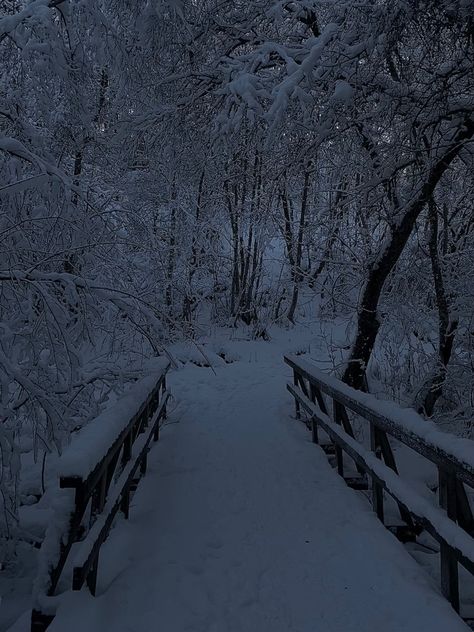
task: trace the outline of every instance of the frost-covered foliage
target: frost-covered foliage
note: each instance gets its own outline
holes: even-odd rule
[[[40,462],[60,450],[72,432],[102,409],[111,395],[139,374],[144,357],[159,353],[164,329],[149,274],[132,239],[135,223],[141,219],[139,209],[129,208],[116,182],[129,177],[136,157],[133,131],[120,123],[135,107],[131,94],[142,30],[141,16],[134,2],[73,3],[37,1],[31,2],[8,2],[0,19],[0,62],[2,69],[0,116],[0,305],[1,463],[0,488],[1,498],[0,537],[10,539],[15,535],[22,456],[31,452]],[[122,151],[124,133],[129,136],[127,151]],[[43,492],[44,481],[38,480],[38,496]]]
[[[264,154],[272,169],[266,169],[264,191],[276,190],[271,213],[281,210],[280,226],[287,256],[288,281],[294,285],[282,302],[289,303],[287,317],[293,321],[295,295],[300,285],[321,286],[323,312],[343,315],[354,321],[353,341],[344,376],[350,384],[362,388],[367,378],[393,386],[392,392],[415,403],[426,414],[450,412],[463,428],[472,410],[473,376],[470,352],[472,345],[472,184],[474,116],[473,105],[473,2],[429,1],[361,4],[340,0],[330,3],[314,1],[268,2],[241,9],[230,3],[221,12],[239,16],[228,29],[229,41],[215,67],[219,75],[220,115],[217,120],[223,132],[261,124]]]
[[[60,449],[72,431],[97,414],[124,383],[138,375],[143,357],[159,353],[167,340],[196,335],[211,323],[249,326],[254,336],[267,338],[272,324],[294,325],[303,317],[346,320],[348,339],[340,343],[347,366],[340,369],[349,384],[383,389],[468,434],[474,405],[473,326],[473,186],[474,0],[401,0],[361,3],[344,0],[175,1],[171,0],[7,0],[0,15],[0,62],[2,69],[0,116],[0,360],[2,423],[0,430],[3,505],[2,534],[12,534],[17,514],[20,453],[33,450],[38,458]]]

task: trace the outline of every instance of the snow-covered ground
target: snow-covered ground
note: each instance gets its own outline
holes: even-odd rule
[[[309,349],[310,339],[297,340],[291,332],[280,332],[279,339],[268,343],[234,341],[228,348],[215,342],[204,351],[213,366],[207,369],[190,362],[169,377],[175,398],[159,444],[151,451],[147,475],[135,495],[129,523],[120,520],[102,551],[98,596],[92,599],[87,592],[66,594],[50,632],[147,632],[160,629],[169,632],[360,632],[383,629],[387,632],[412,632],[428,628],[432,632],[455,632],[468,629],[440,595],[436,584],[400,543],[379,524],[363,496],[349,489],[330,467],[323,452],[312,444],[303,426],[292,419],[293,407],[284,385],[291,372],[282,362],[282,353]],[[10,631],[27,632],[27,614]],[[227,365],[214,351],[233,361]]]

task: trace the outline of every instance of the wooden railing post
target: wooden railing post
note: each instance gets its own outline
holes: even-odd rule
[[[160,424],[160,420],[158,419],[155,424],[154,433],[153,439],[155,442],[159,440]],[[154,409],[157,410],[159,406],[160,402],[160,389],[158,388],[155,395],[154,402]],[[164,393],[164,390],[161,390],[162,393]],[[162,381],[165,382],[165,380]]]
[[[107,484],[107,472],[104,472],[101,477],[98,483],[95,487],[92,494],[91,508],[90,519],[90,525],[91,527],[97,516],[102,510],[104,506],[106,498]]]
[[[335,448],[336,461],[338,474],[343,477],[344,475],[344,471],[343,452],[341,446],[336,443]],[[333,400],[333,420],[337,425],[342,425],[341,412],[341,404],[335,400]]]
[[[167,388],[166,375],[163,377],[162,386],[162,397],[166,391]],[[167,409],[166,405],[164,406],[162,418],[166,420],[167,418]]]
[[[317,420],[314,414],[311,420],[312,443],[319,444],[318,431]],[[313,384],[310,384],[310,398],[313,403],[316,403],[317,395],[316,390]]]
[[[129,519],[130,494],[130,489],[127,485],[127,487],[124,491],[121,501],[120,509],[125,519]]]
[[[295,399],[295,415],[296,419],[300,419],[301,417],[300,406],[299,402]],[[293,382],[296,387],[298,386],[299,382],[298,378],[298,374],[296,370],[293,370]]]
[[[132,452],[132,432],[130,431],[127,435],[124,441],[121,461],[122,465],[124,465],[130,460]]]
[[[466,491],[462,482],[456,478],[456,517],[459,525],[474,537],[474,516]]]
[[[380,521],[384,524],[384,505],[383,488],[372,476],[372,504],[375,512]],[[382,453],[382,449],[380,441],[379,431],[373,423],[369,422],[370,430],[370,446],[375,455],[379,459],[381,459]]]
[[[459,588],[458,565],[457,559],[454,552],[450,546],[445,543],[440,543],[440,550],[441,589],[446,598],[449,600],[455,610],[459,613]],[[457,521],[457,505],[456,500],[457,492],[456,477],[455,473],[447,471],[441,467],[438,468],[439,478],[439,504],[444,509],[451,520]]]
[[[54,619],[54,616],[45,614],[37,610],[33,609],[31,619],[31,632],[45,632]]]
[[[90,569],[87,574],[86,581],[87,585],[92,596],[96,596],[97,584],[98,569],[99,555],[99,551],[98,551],[94,561]]]

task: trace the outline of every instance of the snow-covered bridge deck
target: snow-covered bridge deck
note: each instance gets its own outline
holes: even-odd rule
[[[210,370],[190,365],[168,377],[178,402],[169,412],[169,423],[161,435],[161,442],[150,454],[147,475],[134,497],[129,522],[121,521],[102,549],[97,597],[93,598],[85,591],[67,594],[50,628],[51,632],[103,632],[108,629],[117,632],[373,632],[418,632],[424,628],[434,632],[460,632],[468,629],[423,570],[398,541],[382,527],[364,498],[346,486],[331,468],[323,451],[313,445],[301,425],[290,421],[294,409],[284,385],[291,372],[277,353],[249,363],[240,362]]]

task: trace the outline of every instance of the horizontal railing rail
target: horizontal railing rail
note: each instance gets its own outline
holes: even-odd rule
[[[306,360],[296,356],[285,356],[284,360],[293,369],[293,383],[287,383],[287,389],[294,398],[297,418],[304,419],[311,430],[313,443],[319,443],[319,429],[325,432],[330,441],[330,446],[322,446],[329,452],[334,452],[338,474],[345,476],[344,452],[353,460],[361,476],[358,482],[347,476],[347,483],[357,489],[369,489],[369,480],[373,507],[379,519],[384,523],[384,492],[394,499],[409,529],[399,531],[402,539],[414,539],[423,529],[431,534],[440,544],[441,589],[454,608],[460,612],[458,564],[474,575],[474,522],[471,507],[464,485],[474,489],[474,442],[451,436],[436,429],[435,425],[418,416],[414,411],[381,401],[368,394],[352,389],[339,380],[325,373]],[[424,497],[399,475],[389,437],[396,439],[433,463],[438,469],[439,483],[438,488],[439,505]],[[354,435],[348,411],[369,423],[370,449],[366,448]]]
[[[121,406],[121,399],[111,411],[116,411],[120,423],[114,423],[113,414],[107,413],[107,419],[112,428],[94,428],[101,425],[95,420],[86,426],[78,442],[72,442],[69,451],[73,458],[68,462],[67,457],[59,475],[59,486],[64,496],[48,529],[40,553],[39,571],[35,586],[31,626],[32,632],[44,632],[53,619],[57,600],[56,594],[59,584],[66,585],[63,575],[66,568],[72,569],[72,590],[80,590],[85,583],[94,596],[96,591],[98,567],[100,550],[119,511],[128,519],[130,498],[147,468],[147,455],[153,440],[158,442],[161,422],[166,418],[166,408],[170,393],[166,389],[166,376],[171,364],[165,363],[156,377],[147,378],[136,392],[133,387],[127,395],[127,405]],[[95,432],[105,434],[105,439],[94,441]],[[103,450],[102,454],[97,452],[97,443]],[[142,398],[134,405],[134,396]],[[73,498],[69,497],[73,489]]]

